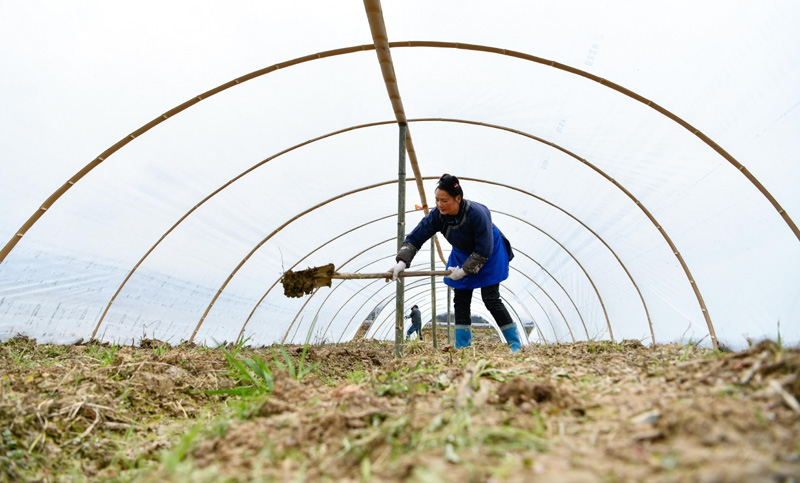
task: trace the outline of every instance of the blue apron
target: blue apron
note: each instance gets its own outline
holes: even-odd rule
[[[509,258],[507,248],[504,240],[498,228],[493,225],[493,240],[494,248],[492,253],[487,261],[477,274],[472,275],[468,275],[458,280],[452,280],[448,278],[444,278],[444,283],[449,286],[455,289],[474,289],[497,284],[507,279],[509,274]],[[447,264],[449,267],[462,266],[471,253],[460,250],[453,246]]]

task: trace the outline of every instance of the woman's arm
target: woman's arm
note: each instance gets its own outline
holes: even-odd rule
[[[396,257],[397,262],[401,261],[405,262],[406,266],[410,266],[412,260],[418,251],[426,241],[430,239],[439,229],[438,225],[439,213],[438,209],[433,208],[419,223],[406,237],[402,246]]]

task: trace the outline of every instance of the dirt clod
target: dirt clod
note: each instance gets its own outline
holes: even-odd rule
[[[525,402],[541,402],[550,400],[556,397],[555,390],[551,385],[537,382],[533,382],[523,377],[518,376],[507,383],[501,385],[497,391],[497,395],[500,403],[504,403],[509,401],[518,406]]]
[[[290,270],[284,273],[281,280],[284,288],[284,293],[286,297],[299,298],[307,294],[311,294],[315,288],[325,286],[330,287],[332,283],[329,275],[335,270],[333,264],[329,264],[321,267],[315,267],[300,271],[295,272]]]

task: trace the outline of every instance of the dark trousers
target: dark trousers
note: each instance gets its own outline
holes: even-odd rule
[[[409,329],[406,334],[406,338],[408,338],[412,333],[417,332],[418,332],[419,339],[422,340],[421,325],[422,324],[413,324],[413,322],[411,326]]]
[[[490,312],[501,330],[508,328],[514,324],[512,319],[501,299],[499,293],[499,284],[482,287],[481,292],[482,299],[486,307]],[[473,289],[454,289],[454,298],[455,322],[456,326],[471,326],[471,312],[470,308],[473,293]]]

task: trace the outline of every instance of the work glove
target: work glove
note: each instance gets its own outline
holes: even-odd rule
[[[406,263],[404,261],[400,260],[401,261],[398,261],[396,265],[391,268],[390,268],[389,272],[393,273],[391,278],[393,281],[397,281],[399,277],[399,274],[404,271],[406,267]]]
[[[408,242],[404,242],[401,247],[396,257],[397,262],[401,261],[405,262],[406,267],[410,266],[413,259],[418,250],[412,243]]]
[[[481,255],[474,251],[463,264],[463,270],[468,274],[477,274],[484,264],[487,262],[488,258]]]
[[[446,275],[445,278],[448,278],[452,280],[458,280],[462,278],[466,275],[466,273],[461,267],[455,266],[457,267],[446,267],[448,268],[446,269],[451,271],[450,275]]]

